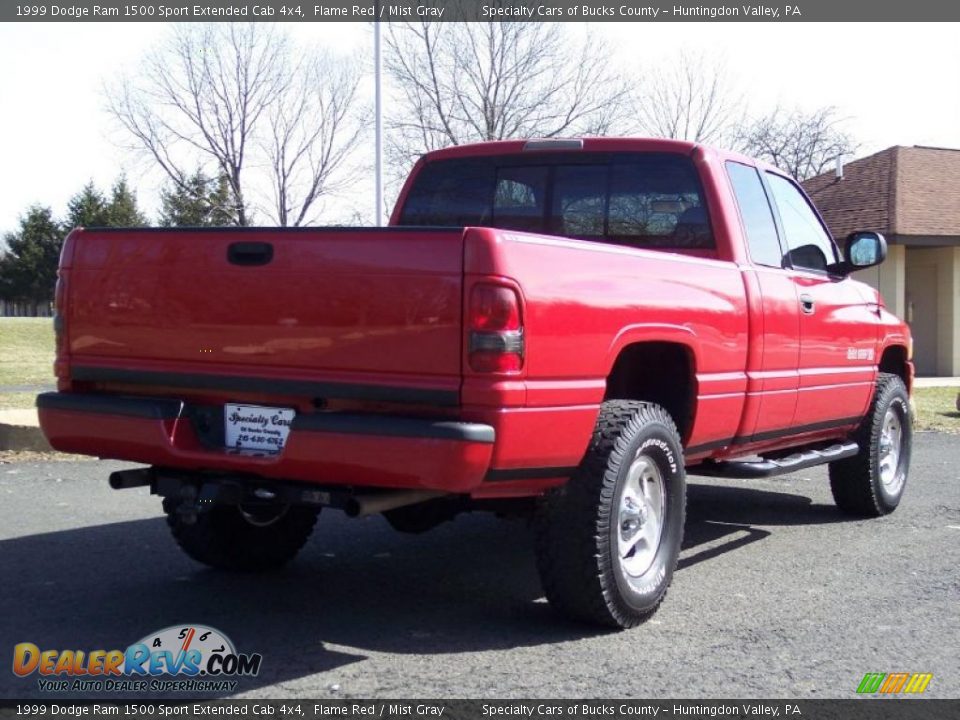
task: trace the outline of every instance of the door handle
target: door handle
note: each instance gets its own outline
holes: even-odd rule
[[[804,295],[800,295],[800,303],[802,311],[806,314],[813,314],[815,311],[815,302],[813,297],[807,294],[802,294]]]
[[[236,242],[228,245],[227,257],[228,261],[232,264],[244,266],[250,266],[265,265],[271,262],[273,255],[273,248],[272,244],[264,242]]]

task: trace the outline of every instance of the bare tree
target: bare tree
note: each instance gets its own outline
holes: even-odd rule
[[[325,53],[304,60],[291,72],[290,81],[283,89],[281,100],[273,104],[268,112],[268,136],[265,149],[271,168],[274,201],[279,224],[298,226],[309,220],[309,212],[321,195],[343,189],[340,183],[349,183],[353,177],[338,177],[338,173],[349,162],[351,154],[358,144],[363,129],[353,116],[357,93],[358,75],[353,65],[340,62]]]
[[[333,175],[342,168],[351,147],[357,143],[358,132],[349,126],[355,98],[356,78],[328,55],[303,53],[297,61],[288,38],[273,26],[262,24],[217,24],[175,25],[167,42],[147,56],[136,79],[125,78],[107,91],[109,111],[133,139],[136,146],[162,169],[176,189],[187,192],[199,161],[215,165],[212,175],[225,177],[230,189],[231,215],[238,225],[250,225],[256,205],[254,188],[273,186],[273,205],[266,210],[279,224],[299,224],[307,220],[311,209],[320,197],[331,190]],[[335,78],[335,82],[316,82],[319,76]]]
[[[745,153],[766,161],[788,172],[800,181],[823,173],[837,157],[854,153],[858,147],[851,135],[842,129],[842,119],[838,118],[836,107],[825,107],[812,112],[775,110],[771,113],[745,124],[738,136],[738,145]]]
[[[603,134],[618,126],[625,117],[627,92],[604,43],[592,37],[576,44],[556,24],[511,22],[467,23],[390,23],[386,37],[386,69],[394,83],[397,95],[388,122],[391,159],[406,165],[420,153],[440,147],[476,141],[538,136],[551,137],[567,134]]]
[[[701,55],[681,53],[646,74],[634,99],[636,115],[640,131],[653,136],[719,144],[727,143],[742,114],[742,97],[735,91],[727,77],[724,62]]]

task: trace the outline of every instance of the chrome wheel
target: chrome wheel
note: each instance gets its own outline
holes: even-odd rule
[[[665,508],[665,493],[663,477],[656,463],[646,454],[638,454],[629,468],[619,497],[616,534],[618,559],[622,574],[629,584],[642,577],[652,566],[661,542]]]
[[[887,409],[882,423],[879,441],[879,472],[881,481],[886,491],[892,495],[898,494],[904,481],[904,474],[899,472],[900,460],[903,441],[903,433],[902,418],[895,405]]]

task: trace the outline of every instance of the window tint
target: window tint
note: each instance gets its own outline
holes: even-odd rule
[[[727,162],[726,169],[732,185],[743,223],[750,255],[755,264],[773,267],[782,267],[783,257],[771,209],[758,172],[753,168],[739,163]]]
[[[793,267],[822,271],[826,271],[828,266],[837,262],[836,250],[831,238],[825,230],[804,196],[792,182],[778,175],[767,173],[768,180],[784,231],[788,248],[788,257]]]
[[[497,227],[533,231],[537,231],[542,227],[548,175],[548,167],[514,167],[498,169],[493,201],[492,224]]]
[[[688,164],[671,162],[648,168],[625,164],[611,168],[610,176],[608,236],[618,242],[640,246],[670,248],[714,248],[714,241],[693,166]]]
[[[496,179],[493,167],[487,163],[472,161],[460,161],[455,168],[447,169],[448,163],[442,162],[428,164],[419,171],[415,184],[408,195],[401,220],[401,225],[442,226],[457,226],[490,224],[492,217],[491,197]]]
[[[600,165],[586,166],[557,166],[555,172],[553,206],[552,210],[553,224],[553,231],[558,234],[583,238],[596,238],[604,236],[605,210],[608,168]]]
[[[492,226],[613,242],[640,247],[685,248],[714,248],[714,242],[696,171],[689,157],[657,153],[572,153],[454,159],[430,163],[419,172],[400,216],[400,225]]]

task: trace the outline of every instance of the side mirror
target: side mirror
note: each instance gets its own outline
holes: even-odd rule
[[[850,234],[846,239],[844,257],[844,263],[849,271],[862,269],[880,264],[885,260],[887,253],[887,244],[885,238],[879,233],[868,231],[859,231]]]

